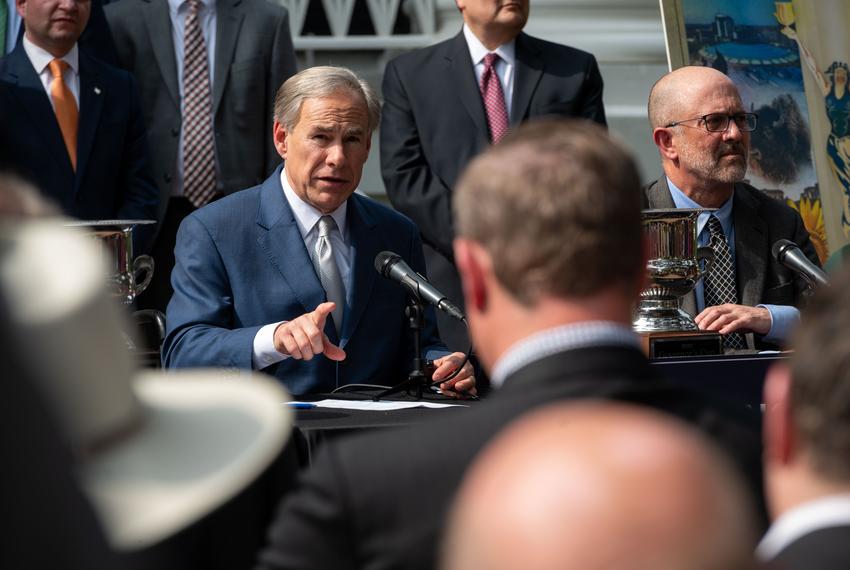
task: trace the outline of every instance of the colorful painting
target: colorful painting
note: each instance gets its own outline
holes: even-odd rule
[[[775,2],[771,0],[678,0],[671,2],[662,0],[671,69],[686,65],[710,66],[727,74],[737,84],[746,108],[759,115],[759,126],[752,136],[747,181],[775,198],[785,201],[800,212],[822,261],[826,261],[829,251],[817,171],[813,154],[823,149],[813,147],[810,123],[810,111],[804,84],[804,72],[820,69],[802,47],[793,27],[795,15],[791,2]],[[846,150],[835,139],[828,152],[836,156],[837,168],[846,174],[844,180],[850,183]],[[846,217],[850,221],[850,208]]]

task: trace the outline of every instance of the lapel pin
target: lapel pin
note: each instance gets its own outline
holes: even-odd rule
[[[95,86],[94,89],[94,93],[98,95],[102,94],[101,93],[101,89],[99,87]]]

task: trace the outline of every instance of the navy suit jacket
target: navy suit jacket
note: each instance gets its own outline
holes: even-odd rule
[[[56,202],[67,215],[82,219],[156,219],[158,193],[149,171],[149,157],[142,115],[134,82],[129,73],[95,59],[83,50],[79,51],[80,81],[80,103],[77,148],[77,171],[73,170],[52,106],[37,74],[20,43],[8,56],[0,60],[0,155],[3,165],[33,182],[42,192]],[[144,243],[152,230],[141,226],[135,237],[137,245]]]
[[[182,222],[177,237],[172,285],[175,292],[167,309],[167,332],[163,350],[163,364],[168,368],[210,366],[246,369],[252,368],[253,340],[260,328],[270,323],[294,319],[327,300],[280,183],[281,166],[262,185],[232,194],[194,212]],[[418,231],[409,219],[369,198],[354,193],[348,201],[347,220],[353,258],[341,339],[329,319],[324,330],[330,339],[346,350],[346,359],[338,364],[321,355],[309,361],[286,359],[263,370],[275,376],[294,394],[324,391],[349,383],[372,383],[395,384],[406,378],[413,354],[412,340],[404,313],[406,294],[402,286],[380,276],[373,267],[376,254],[388,249],[402,256],[415,270],[424,273],[424,261]],[[428,308],[422,346],[428,351],[443,349],[437,340],[433,310]]]

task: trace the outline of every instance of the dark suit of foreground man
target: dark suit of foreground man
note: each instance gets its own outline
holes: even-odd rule
[[[806,286],[804,280],[776,261],[770,250],[779,238],[796,242],[814,263],[819,264],[815,250],[798,213],[783,203],[769,197],[743,181],[746,174],[750,134],[757,124],[751,113],[746,113],[737,88],[728,77],[716,70],[704,67],[684,67],[662,77],[653,88],[649,100],[649,114],[654,140],[659,150],[665,175],[645,190],[644,206],[650,208],[699,207],[718,209],[714,216],[719,220],[733,260],[730,278],[736,285],[736,299],[712,306],[704,297],[705,279],[683,301],[683,309],[695,316],[699,328],[724,333],[745,333],[746,348],[758,348],[765,344],[781,344],[799,318],[797,308]],[[709,245],[708,214],[702,214],[699,219],[700,245]],[[716,263],[711,272],[720,270]]]
[[[371,134],[380,120],[380,106],[373,90],[345,68],[315,67],[295,75],[281,86],[275,102],[274,143],[286,166],[278,169],[262,185],[243,191],[202,208],[185,219],[178,232],[172,284],[175,292],[168,307],[163,362],[166,367],[212,366],[261,369],[276,377],[296,394],[329,390],[348,383],[397,383],[406,378],[414,351],[405,315],[404,287],[381,277],[374,269],[374,257],[383,250],[393,250],[423,272],[421,245],[415,227],[407,218],[364,196],[354,195],[370,148]],[[329,238],[344,291],[338,300],[324,289],[311,254],[318,244],[321,218],[330,216],[334,226]],[[431,351],[443,348],[436,337],[432,311],[428,313],[423,346]],[[439,357],[435,380],[455,369],[463,354]],[[473,389],[469,365],[445,388]]]
[[[90,0],[49,1],[45,0],[19,0],[17,6],[26,27],[24,38],[8,56],[0,60],[0,162],[34,183],[41,192],[56,202],[67,215],[83,219],[155,219],[158,202],[157,192],[149,172],[150,164],[143,120],[135,84],[128,73],[104,63],[78,47],[77,40],[88,22]],[[55,89],[60,90],[50,65],[66,67],[61,74],[68,98],[59,105],[59,114],[72,113],[71,123],[57,119]],[[143,227],[135,234],[137,246],[146,242],[146,231]]]
[[[795,350],[790,359],[790,366],[777,367],[769,372],[765,388],[765,482],[773,524],[756,552],[762,560],[775,562],[770,568],[790,570],[837,570],[850,568],[850,428],[850,366],[850,345],[846,338],[850,320],[850,273],[846,269],[832,280],[831,287],[818,291],[808,306],[803,310],[801,323],[790,341]]]
[[[416,222],[424,241],[426,261],[430,277],[437,287],[453,301],[462,302],[462,292],[452,248],[455,233],[451,212],[452,193],[462,172],[471,159],[497,140],[490,131],[480,86],[485,64],[481,61],[489,51],[501,55],[495,66],[503,92],[510,126],[515,126],[531,118],[549,115],[586,118],[605,125],[602,99],[603,83],[594,57],[586,52],[534,38],[522,32],[529,14],[529,1],[499,2],[492,0],[456,0],[465,22],[463,30],[452,39],[398,57],[387,65],[383,81],[384,119],[381,131],[381,169],[388,196],[395,207]],[[460,323],[438,314],[439,333],[449,347],[458,350],[466,348],[467,332]]]
[[[464,282],[468,317],[480,356],[497,392],[474,408],[417,428],[327,444],[303,479],[300,488],[285,499],[270,534],[270,543],[261,556],[260,568],[411,569],[433,567],[447,507],[470,461],[499,429],[524,412],[555,400],[577,398],[623,399],[660,408],[700,424],[714,423],[714,432],[735,437],[727,448],[740,450],[739,462],[758,466],[757,438],[730,419],[722,419],[694,396],[658,383],[630,328],[632,310],[644,280],[638,176],[632,157],[597,126],[579,121],[542,121],[522,127],[473,162],[459,185],[455,200],[458,235],[454,251]]]

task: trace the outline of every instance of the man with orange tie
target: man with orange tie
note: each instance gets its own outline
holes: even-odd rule
[[[7,56],[0,60],[0,167],[12,170],[29,179],[47,196],[56,202],[66,214],[82,219],[155,219],[159,197],[149,171],[149,156],[143,120],[135,85],[129,74],[98,60],[78,48],[77,41],[88,20],[92,0],[17,0],[16,8],[25,26],[23,41]],[[136,246],[143,246],[152,231],[142,226],[134,237]]]

